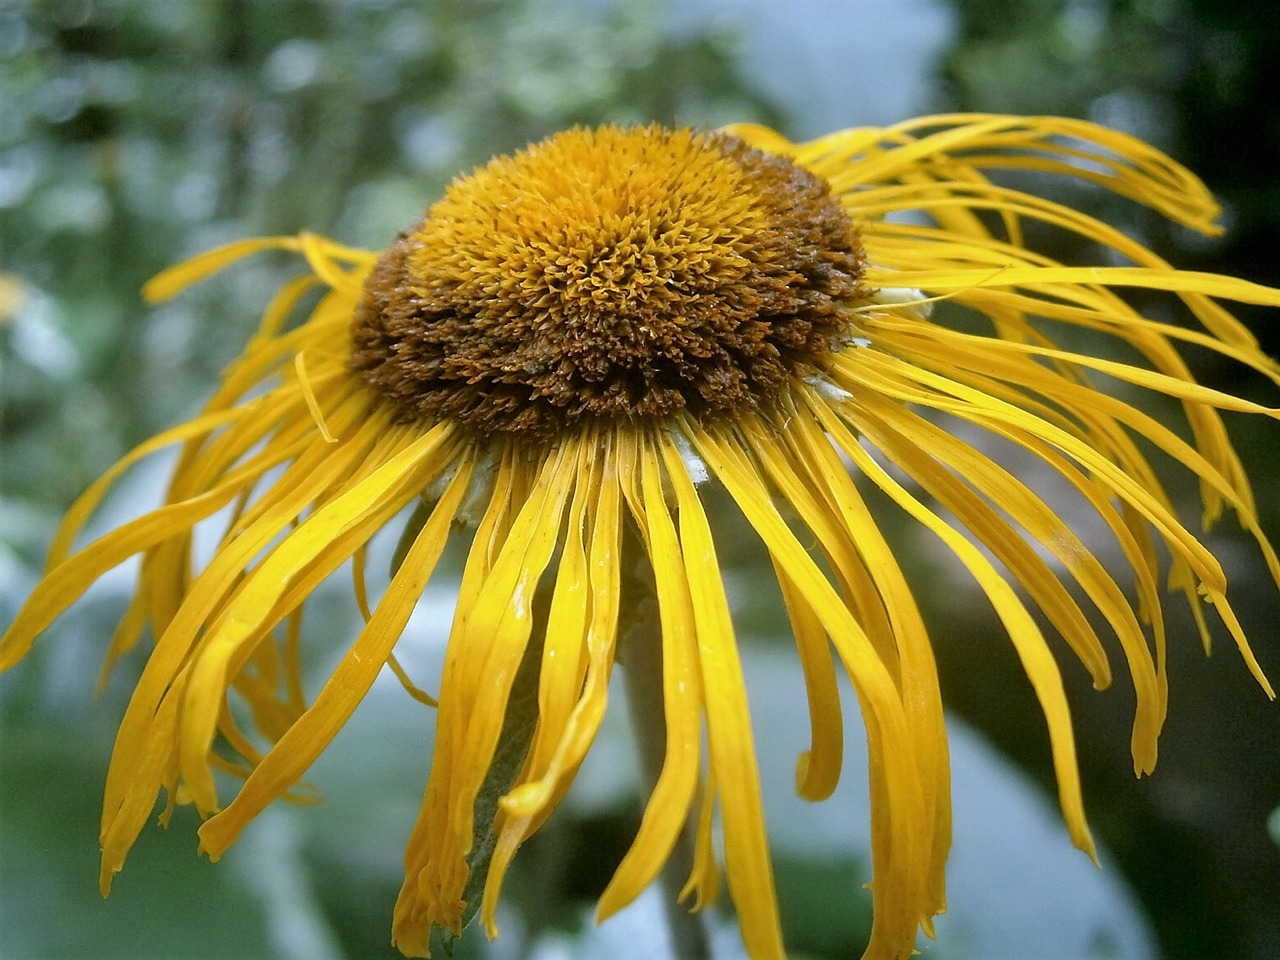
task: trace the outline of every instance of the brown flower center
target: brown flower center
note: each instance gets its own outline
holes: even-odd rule
[[[380,258],[369,276],[353,327],[353,365],[382,397],[424,421],[452,418],[483,433],[518,432],[547,436],[587,420],[657,418],[683,409],[700,418],[724,416],[766,404],[831,349],[846,323],[839,305],[858,297],[863,255],[853,224],[823,180],[781,157],[752,149],[735,137],[655,127],[572,129],[510,157],[499,158],[453,183],[439,202]]]

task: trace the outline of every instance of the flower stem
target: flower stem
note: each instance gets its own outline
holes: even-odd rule
[[[662,639],[652,575],[645,569],[645,578],[635,574],[625,577],[624,596],[627,623],[620,647],[624,685],[644,790],[649,795],[657,782],[665,760],[666,748],[666,726],[664,705]],[[709,960],[711,952],[705,923],[700,913],[692,912],[679,902],[681,892],[693,868],[695,835],[693,823],[686,822],[659,876],[673,953],[680,960]]]

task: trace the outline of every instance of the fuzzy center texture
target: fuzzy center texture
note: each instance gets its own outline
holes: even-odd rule
[[[699,419],[721,417],[767,404],[835,347],[847,322],[840,305],[861,297],[862,250],[856,229],[825,181],[784,158],[754,149],[732,136],[653,127],[573,129],[456,179],[437,203],[382,256],[370,274],[353,325],[353,366],[381,398],[398,406],[406,418],[453,419],[482,433],[524,433],[548,436],[591,420],[637,420],[686,411]]]

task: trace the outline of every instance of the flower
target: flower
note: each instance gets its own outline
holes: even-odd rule
[[[1189,599],[1208,645],[1210,605],[1268,696],[1273,694],[1230,607],[1220,564],[1180,521],[1139,439],[1198,478],[1206,526],[1228,507],[1254,536],[1274,579],[1280,570],[1218,411],[1278,412],[1195,383],[1180,348],[1206,348],[1280,383],[1280,369],[1217,300],[1280,305],[1280,292],[1230,277],[1178,271],[1124,233],[1083,213],[987,177],[1007,170],[1059,175],[1102,187],[1209,234],[1218,208],[1195,177],[1143,142],[1078,120],[961,114],[845,131],[800,145],[756,125],[709,133],[653,127],[572,129],[463,177],[380,257],[309,234],[235,242],[161,273],[144,292],[159,301],[239,258],[267,248],[300,252],[311,271],[283,287],[203,413],[136,448],[76,501],[52,543],[48,570],[0,643],[0,667],[10,667],[91,581],[141,552],[140,586],[109,647],[109,663],[136,645],[148,627],[155,642],[120,726],[104,793],[101,884],[105,893],[161,793],[201,813],[200,849],[216,860],[266,805],[288,794],[363,698],[394,649],[457,520],[474,527],[445,655],[429,784],[409,842],[392,937],[406,955],[425,955],[433,926],[460,932],[478,831],[495,835],[481,909],[491,935],[500,887],[513,855],[563,797],[599,729],[620,634],[634,615],[621,598],[632,559],[647,560],[659,623],[666,753],[638,833],[598,904],[601,919],[630,903],[656,876],[688,823],[697,835],[687,893],[698,908],[715,898],[719,874],[712,826],[719,817],[727,883],[752,957],[784,956],[744,683],[701,483],[712,477],[737,504],[771,556],[805,673],[812,737],[796,768],[797,791],[812,801],[829,796],[841,774],[842,720],[835,661],[851,676],[869,740],[875,916],[867,957],[905,957],[945,904],[943,875],[951,828],[946,730],[930,636],[907,579],[863,493],[872,487],[929,531],[966,566],[1001,618],[1044,711],[1065,821],[1075,844],[1091,854],[1064,686],[1034,611],[1064,638],[1101,688],[1112,676],[1089,606],[1118,639],[1137,698],[1131,745],[1137,774],[1152,770],[1167,697],[1159,547],[1167,554],[1168,582]],[[365,624],[313,701],[301,692],[301,608],[318,584],[349,561]],[[1121,579],[1032,488],[968,437],[990,435],[1032,455],[1089,504],[1130,569]],[[71,544],[108,487],[140,457],[182,444],[164,505],[73,552]],[[536,665],[536,724],[490,824],[475,821],[523,662]],[[364,580],[365,544],[417,504],[391,584],[370,610]],[[1027,247],[1023,226],[1055,228],[1106,250],[1108,266],[1065,266]],[[1095,374],[1180,404],[1189,440],[1130,401],[1092,386]],[[1126,287],[1163,295],[1182,312],[1176,321],[1147,318],[1119,294]],[[1076,330],[1111,339],[1136,360],[1106,359],[1060,344]],[[223,512],[231,518],[211,558],[193,554],[193,528]],[[985,324],[971,333],[931,316],[943,299]],[[244,779],[228,803],[215,786],[215,768]],[[323,295],[303,323],[288,320],[313,287]]]

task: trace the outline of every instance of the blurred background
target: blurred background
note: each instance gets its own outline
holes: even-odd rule
[[[259,256],[156,310],[143,307],[137,289],[164,265],[231,238],[313,229],[352,245],[382,248],[461,171],[574,123],[666,121],[705,126],[750,119],[799,138],[946,109],[1054,113],[1095,119],[1147,138],[1196,170],[1223,201],[1226,237],[1206,241],[1117,202],[1060,188],[1059,198],[1097,209],[1180,265],[1280,284],[1280,112],[1270,86],[1280,48],[1280,6],[1239,0],[496,0],[6,0],[0,3],[0,624],[7,624],[37,578],[54,524],[75,495],[133,444],[195,412],[254,327],[267,296],[298,264]],[[980,596],[904,528],[900,542],[931,614],[955,740],[956,848],[949,875],[950,909],[923,954],[948,960],[1280,958],[1280,717],[1228,646],[1206,661],[1189,618],[1171,601],[1171,707],[1156,775],[1136,782],[1127,748],[1132,699],[1123,679],[1101,694],[1068,665],[1090,821],[1104,849],[1101,872],[1068,845],[1056,808],[1042,720],[1010,647]],[[381,683],[310,777],[326,799],[316,806],[272,809],[217,866],[195,856],[195,814],[181,809],[169,830],[147,829],[106,903],[96,894],[98,801],[114,730],[142,661],[130,657],[95,697],[100,658],[132,584],[128,568],[107,578],[51,629],[22,667],[0,678],[0,958],[393,958],[388,935],[403,845],[428,773],[432,717],[391,682]],[[832,802],[808,807],[791,797],[793,759],[805,742],[801,679],[777,605],[753,599],[763,573],[751,549],[725,549],[744,643],[789,945],[797,957],[859,956],[869,928],[864,752],[854,731],[844,781]],[[661,907],[649,897],[598,930],[589,924],[591,906],[634,830],[639,806],[624,712],[616,709],[570,800],[517,859],[496,945],[472,930],[457,957],[661,957]],[[1227,521],[1208,536],[1232,580],[1232,598],[1273,682],[1280,679],[1279,601],[1254,546]],[[1258,488],[1264,528],[1280,535],[1276,423],[1236,416],[1228,423]],[[431,689],[451,585],[434,584],[401,648],[420,683]],[[341,590],[319,597],[308,623],[311,664],[321,678],[357,621]],[[104,507],[97,529],[139,513],[163,494],[164,459],[133,471]],[[1201,380],[1276,405],[1274,388],[1208,356],[1193,358]],[[1277,316],[1243,312],[1272,355],[1280,354]],[[741,955],[728,917],[714,920],[718,956]],[[727,515],[723,536],[748,538]]]

